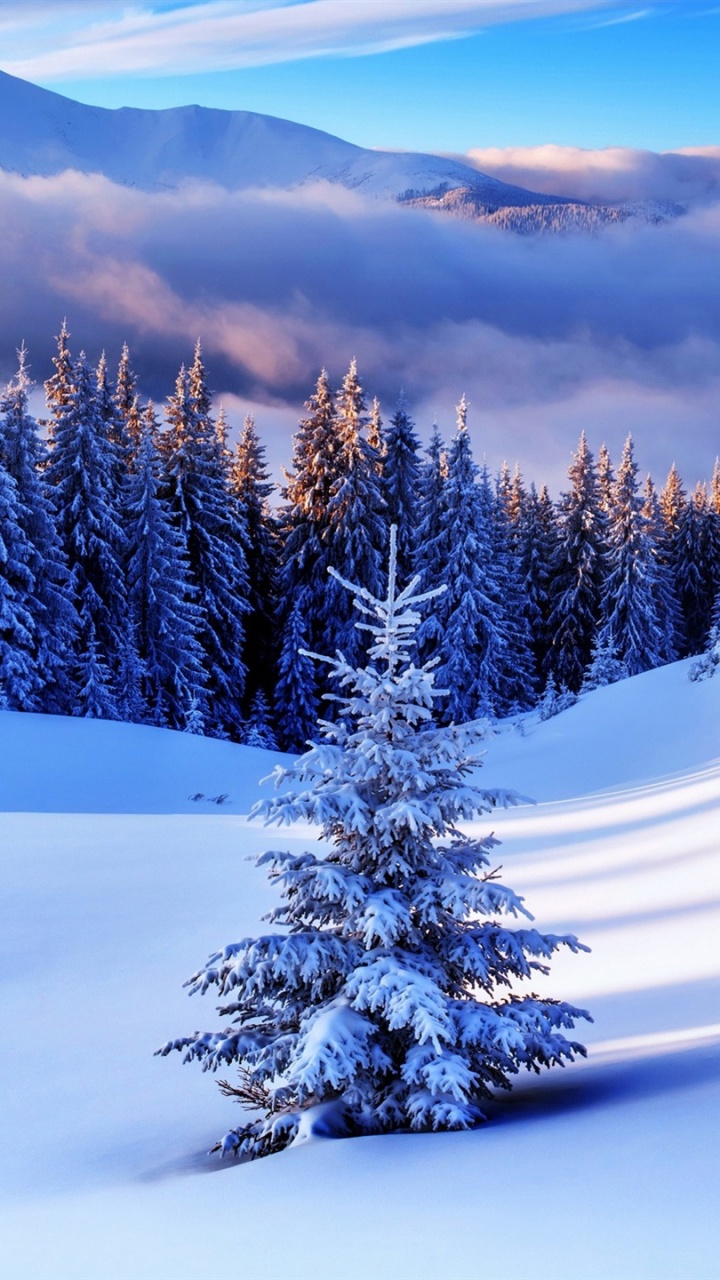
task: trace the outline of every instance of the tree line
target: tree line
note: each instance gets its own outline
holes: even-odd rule
[[[162,415],[140,395],[126,346],[113,380],[103,355],[97,368],[71,353],[64,323],[46,390],[48,418],[39,425],[28,411],[31,383],[25,349],[0,402],[0,704],[11,709],[122,719],[294,750],[314,735],[318,713],[333,719],[333,702],[322,702],[309,652],[341,653],[351,666],[360,665],[367,643],[350,598],[328,569],[381,595],[391,524],[396,526],[399,583],[418,573],[423,591],[447,584],[417,633],[418,660],[435,661],[440,714],[446,723],[523,713],[539,703],[547,713],[582,690],[703,651],[712,627],[720,624],[720,467],[689,496],[674,465],[659,493],[649,476],[642,485],[629,437],[616,473],[605,446],[595,459],[583,434],[569,470],[569,485],[557,502],[504,465],[496,477],[473,459],[464,399],[458,407],[456,431],[446,443],[435,426],[425,455],[404,399],[386,424],[376,399],[369,406],[354,361],[336,392],[323,370],[294,437],[292,463],[275,507],[263,448],[252,417],[246,419],[235,449],[230,449],[224,413],[214,414],[200,343],[189,368],[182,367]]]

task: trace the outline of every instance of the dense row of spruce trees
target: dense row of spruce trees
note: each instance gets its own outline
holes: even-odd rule
[[[229,450],[223,411],[215,419],[199,342],[190,369],[181,369],[161,422],[152,403],[142,403],[125,346],[114,383],[103,356],[97,369],[71,354],[64,324],[46,391],[48,417],[41,431],[27,409],[31,385],[24,348],[16,375],[0,399],[0,704],[8,708],[131,720],[295,750],[312,736],[320,705],[314,665],[302,652],[341,653],[357,665],[365,642],[349,600],[328,567],[381,595],[390,524],[397,525],[399,581],[419,572],[423,589],[448,584],[419,633],[420,658],[435,658],[445,721],[521,713],[541,701],[547,710],[569,694],[703,650],[712,625],[720,623],[720,468],[689,497],[674,466],[660,494],[649,478],[641,488],[630,437],[615,475],[605,447],[596,462],[583,435],[569,471],[570,486],[557,503],[504,466],[497,478],[473,461],[464,399],[453,439],[446,446],[435,428],[425,457],[404,401],[385,425],[376,400],[369,411],[354,361],[336,394],[322,371],[295,438],[292,465],[277,508],[254,421],[247,418],[235,450]]]

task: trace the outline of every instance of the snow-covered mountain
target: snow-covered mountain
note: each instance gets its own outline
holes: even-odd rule
[[[321,179],[375,197],[398,200],[468,188],[481,203],[494,208],[563,204],[564,200],[506,184],[455,161],[432,155],[367,150],[315,129],[277,118],[244,111],[228,111],[192,106],[162,110],[119,109],[113,110],[84,105],[0,71],[0,168],[25,175],[51,176],[69,169],[104,175],[114,182],[152,191],[175,187],[191,179],[208,181],[232,190],[262,187],[292,188]]]
[[[316,129],[279,118],[246,111],[231,111],[192,106],[160,110],[112,109],[87,106],[0,71],[0,169],[28,176],[52,176],[68,170],[103,175],[115,183],[152,192],[177,188],[190,181],[210,182],[231,191],[268,188],[290,190],[322,180],[376,199],[395,201],[404,205],[440,211],[522,233],[589,230],[630,220],[661,222],[685,212],[680,206],[637,203],[622,205],[594,205],[568,197],[543,194],[500,181],[454,159],[428,154],[368,150]]]

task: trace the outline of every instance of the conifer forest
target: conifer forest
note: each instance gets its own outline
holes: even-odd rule
[[[574,700],[578,693],[706,650],[720,621],[720,467],[688,494],[674,465],[662,486],[641,474],[631,435],[615,461],[601,444],[596,457],[582,434],[559,499],[505,464],[496,475],[473,459],[465,399],[458,404],[456,432],[445,441],[434,426],[425,452],[405,399],[387,410],[365,392],[354,360],[337,389],[322,370],[294,437],[292,458],[280,491],[271,483],[256,422],[248,416],[233,449],[222,407],[215,413],[200,341],[162,408],[143,398],[125,345],[116,373],[72,354],[64,323],[46,392],[47,418],[37,423],[28,410],[31,383],[26,350],[20,349],[17,373],[0,398],[0,592],[0,695],[4,708],[149,723],[260,746],[297,750],[313,736],[318,715],[333,718],[333,704],[322,700],[309,650],[361,663],[366,642],[350,597],[329,569],[378,596],[386,572],[390,526],[397,527],[397,573],[401,587],[418,574],[423,591],[447,585],[423,621],[416,641],[421,662],[435,661],[442,723],[509,717],[537,707],[544,718]]]

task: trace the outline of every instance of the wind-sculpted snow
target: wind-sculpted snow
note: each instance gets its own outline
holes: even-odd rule
[[[1,713],[4,808],[28,812],[3,813],[3,1011],[11,1048],[0,1062],[0,1083],[5,1101],[0,1258],[12,1280],[160,1280],[207,1271],[209,1251],[228,1269],[228,1222],[241,1239],[242,1269],[260,1280],[306,1280],[309,1262],[316,1280],[397,1275],[477,1277],[479,1247],[485,1272],[515,1280],[556,1270],[560,1239],[578,1275],[599,1280],[705,1280],[718,1248],[716,1205],[720,1060],[720,923],[718,677],[693,685],[687,661],[586,694],[567,713],[490,740],[482,782],[513,784],[541,803],[491,815],[501,860],[544,931],[575,931],[593,950],[554,961],[551,979],[536,975],[532,984],[591,1007],[596,1022],[584,1032],[590,1060],[512,1096],[479,1132],[329,1141],[315,1137],[287,1155],[207,1176],[207,1149],[227,1121],[228,1104],[204,1074],[151,1056],[169,1026],[190,1037],[200,1009],[178,985],[178,976],[219,939],[254,937],[272,899],[263,870],[246,859],[267,847],[267,831],[241,817],[277,758],[260,751],[147,728]],[[187,804],[188,813],[170,813],[166,798],[175,766],[177,789],[230,790],[232,808]],[[475,1005],[463,1007],[465,1037],[486,1045],[513,1028]],[[282,844],[299,858],[312,836],[305,825],[282,830]],[[411,1067],[419,1080],[429,1065],[420,1049]],[[517,1004],[518,1044],[529,1033]]]

